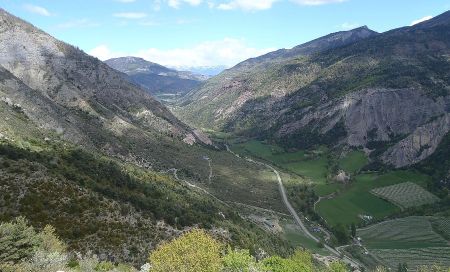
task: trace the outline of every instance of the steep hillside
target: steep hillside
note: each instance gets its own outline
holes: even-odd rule
[[[336,47],[342,46],[378,34],[364,27],[349,31],[338,32],[295,47],[289,50],[283,49],[255,58],[247,60],[227,70],[205,82],[201,87],[190,92],[181,100],[181,109],[175,109],[183,119],[199,127],[217,128],[223,127],[234,114],[248,101],[270,95],[276,97],[284,96],[295,91],[312,81],[315,75],[319,70],[320,66],[314,66],[296,69],[295,63],[302,62],[308,59],[310,55]]]
[[[160,242],[194,226],[199,226],[234,244],[248,247],[255,251],[259,248],[269,251],[289,252],[290,248],[280,236],[266,233],[240,218],[230,205],[237,201],[283,211],[282,204],[277,193],[275,180],[265,181],[257,177],[263,168],[238,159],[226,152],[217,151],[206,136],[180,121],[166,108],[143,90],[124,79],[124,75],[96,59],[71,46],[60,41],[5,11],[0,9],[0,180],[1,192],[8,192],[0,195],[0,220],[7,220],[20,215],[26,216],[38,228],[48,224],[55,226],[59,235],[69,244],[71,250],[92,251],[104,259],[141,263],[148,255],[148,251]],[[242,189],[251,185],[259,190],[248,197]]]
[[[184,141],[191,144],[195,142],[209,141],[173,116],[167,108],[140,89],[124,80],[123,75],[96,59],[71,46],[57,40],[27,23],[1,10],[0,49],[0,64],[4,69],[0,70],[3,78],[3,98],[13,104],[20,104],[25,114],[40,128],[55,132],[63,139],[89,147],[94,147],[112,154],[129,155],[127,144],[136,145],[139,140],[156,148],[163,143],[175,145]],[[162,155],[158,160],[165,160]],[[24,90],[18,93],[16,89]]]
[[[106,60],[105,63],[115,69],[128,75],[130,81],[140,86],[151,94],[163,100],[177,97],[199,86],[203,80],[207,79],[207,77],[194,74],[190,72],[173,70],[155,63],[149,62],[141,58],[131,57],[123,57]]]
[[[189,122],[207,128],[222,129],[248,136],[270,139],[291,148],[307,148],[317,144],[325,144],[333,146],[340,144],[355,147],[364,147],[375,151],[371,154],[385,163],[400,167],[411,165],[424,159],[434,152],[442,138],[447,134],[450,128],[449,123],[450,55],[450,13],[448,12],[431,20],[414,26],[397,29],[381,34],[353,35],[350,43],[323,47],[311,54],[283,57],[283,51],[247,61],[244,69],[239,65],[206,82],[203,87],[190,93],[176,111]],[[340,34],[364,31],[369,31],[363,28]]]

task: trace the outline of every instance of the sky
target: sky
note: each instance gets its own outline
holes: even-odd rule
[[[354,28],[364,25],[379,32],[413,24],[419,21],[431,18],[450,9],[450,0],[0,0],[0,7],[46,31],[55,37],[80,48],[86,52],[103,60],[114,57],[129,56],[137,56],[169,67],[182,68],[210,66],[223,66],[230,67],[248,58],[257,56],[276,49],[292,47],[330,33]]]

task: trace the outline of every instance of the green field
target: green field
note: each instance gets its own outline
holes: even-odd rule
[[[396,269],[399,263],[406,263],[408,267],[408,271],[417,271],[417,267],[424,266],[438,265],[446,268],[450,267],[450,247],[431,247],[429,248],[399,249],[377,249],[372,251],[377,257],[385,261],[385,265],[389,266],[392,269]]]
[[[341,169],[348,173],[356,173],[362,169],[367,163],[368,161],[367,157],[364,152],[360,151],[352,151],[348,153],[347,153],[345,157],[341,158],[339,161],[339,165],[340,169]]]
[[[413,216],[409,217],[387,221],[365,228],[357,230],[357,235],[362,238],[363,245],[367,247],[370,252],[375,255],[387,265],[392,268],[396,268],[399,263],[407,263],[408,267],[414,271],[420,265],[429,265],[436,264],[446,266],[450,266],[450,242],[434,230],[433,222],[442,222],[446,227],[446,222],[449,222],[449,218],[436,217]]]
[[[338,223],[348,224],[361,222],[359,215],[369,215],[378,219],[389,215],[400,210],[398,207],[390,203],[371,194],[370,190],[379,187],[391,185],[409,181],[423,185],[429,177],[412,171],[393,171],[388,173],[380,175],[375,173],[365,174],[361,174],[355,177],[354,181],[348,189],[342,191],[339,195],[332,199],[320,201],[317,206],[317,210],[322,217],[326,220],[329,225],[334,225]]]
[[[415,183],[408,182],[397,184],[373,189],[370,191],[375,195],[401,207],[402,208],[406,208],[428,204],[431,204],[439,201],[439,198],[424,189]]]
[[[235,144],[231,147],[233,151],[242,155],[254,157],[267,161],[285,170],[293,176],[297,175],[305,178],[292,179],[296,181],[314,184],[314,192],[321,197],[337,191],[337,196],[331,199],[325,199],[317,204],[316,210],[326,221],[331,226],[340,223],[345,224],[358,223],[362,221],[361,216],[366,215],[371,216],[375,219],[381,219],[399,211],[399,207],[370,193],[372,189],[393,185],[410,181],[415,184],[425,185],[429,177],[413,171],[393,171],[383,174],[372,173],[364,174],[358,174],[361,168],[368,162],[365,154],[361,151],[352,150],[337,162],[339,168],[353,175],[351,184],[345,186],[341,184],[327,182],[328,168],[332,161],[329,150],[325,147],[319,147],[315,150],[288,152],[278,146],[268,144],[255,140]],[[292,182],[284,179],[288,183]]]
[[[235,152],[245,156],[250,156],[262,159],[268,161],[272,164],[308,179],[315,185],[315,190],[318,195],[326,195],[335,191],[340,186],[337,184],[328,184],[327,179],[329,159],[328,158],[328,149],[325,147],[320,147],[315,150],[309,151],[286,152],[280,147],[263,143],[259,141],[254,140],[246,142],[232,145],[232,150]]]
[[[357,235],[363,239],[363,244],[371,248],[384,249],[400,249],[411,248],[434,247],[443,247],[448,246],[448,242],[440,235],[433,230],[431,222],[431,218],[418,216],[415,216],[383,222],[357,231]]]

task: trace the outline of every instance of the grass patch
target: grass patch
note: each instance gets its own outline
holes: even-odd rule
[[[341,169],[349,173],[356,173],[360,171],[368,162],[368,160],[364,152],[360,151],[352,151],[347,154],[344,158],[340,159],[339,164],[340,169]]]

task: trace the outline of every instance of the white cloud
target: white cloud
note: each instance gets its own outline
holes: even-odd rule
[[[357,23],[347,22],[345,22],[339,26],[340,29],[345,30],[349,30],[354,29],[361,26],[361,24]]]
[[[234,0],[229,2],[220,4],[216,7],[219,9],[223,10],[227,10],[240,9],[248,11],[257,10],[263,10],[270,9],[274,3],[279,0]]]
[[[167,0],[167,3],[170,7],[174,8],[178,8],[180,7],[182,3],[186,3],[192,6],[197,6],[201,4],[202,2],[202,0]]]
[[[251,11],[264,10],[271,9],[275,2],[289,1],[297,4],[311,6],[345,2],[346,0],[153,0],[153,5],[155,10],[159,10],[161,3],[165,3],[169,6],[176,9],[180,8],[184,4],[188,4],[192,6],[198,6],[204,3],[211,9],[230,10],[234,10],[238,9],[246,11]]]
[[[117,52],[115,52],[111,51],[107,45],[106,45],[103,44],[96,47],[89,51],[89,54],[96,57],[101,60],[103,61],[108,59],[118,57],[125,56],[128,54]]]
[[[433,16],[425,16],[425,17],[415,20],[412,22],[411,22],[410,26],[412,26],[423,22],[429,20],[433,18]]]
[[[56,25],[57,28],[66,29],[71,28],[75,28],[94,27],[98,26],[101,24],[92,21],[89,19],[84,18],[82,19],[78,19],[69,21]]]
[[[39,6],[29,4],[25,4],[27,5],[24,5],[25,10],[26,10],[31,13],[37,14],[43,16],[50,16],[52,15],[46,8]]]
[[[290,0],[293,2],[302,5],[314,6],[321,5],[336,3],[341,3],[346,1],[348,0]]]
[[[114,17],[126,19],[141,19],[147,17],[147,15],[146,13],[136,12],[125,12],[121,13],[117,13],[113,14]]]
[[[260,49],[248,46],[243,40],[230,38],[225,38],[221,40],[203,42],[189,48],[184,48],[168,49],[164,50],[155,48],[150,48],[128,53],[111,51],[106,45],[101,45],[91,50],[90,54],[104,60],[115,57],[126,56],[132,56],[141,57],[149,61],[155,62],[166,66],[179,68],[188,67],[218,66],[221,65],[230,67],[246,59],[258,56],[274,50],[274,48],[268,48]]]

